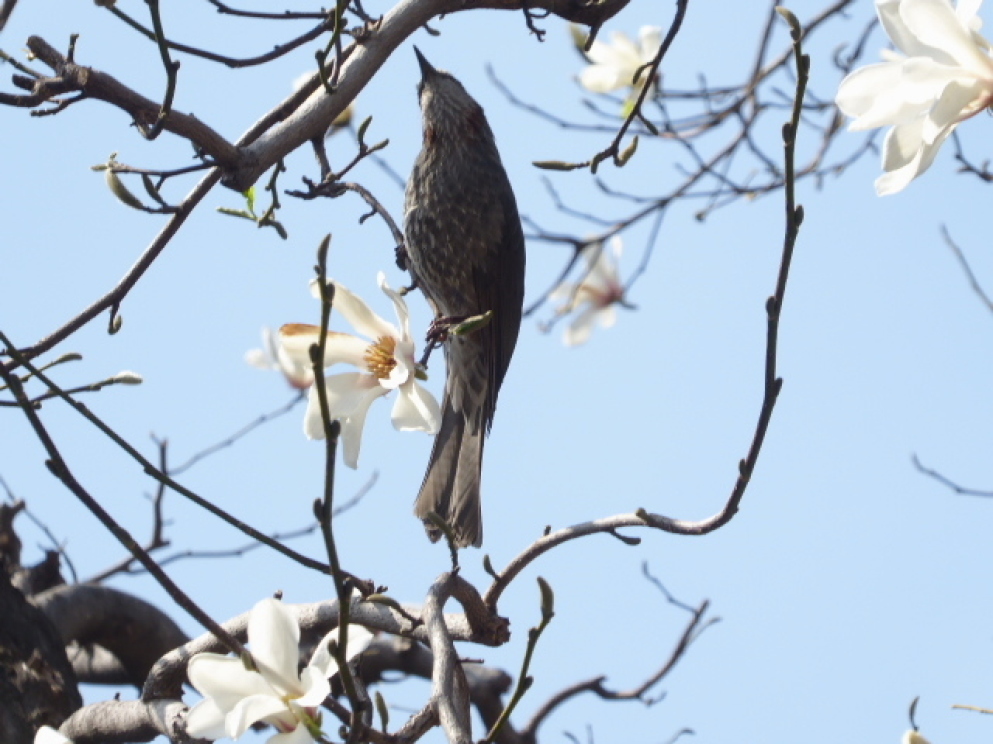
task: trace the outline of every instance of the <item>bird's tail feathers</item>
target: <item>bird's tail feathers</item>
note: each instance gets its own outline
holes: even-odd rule
[[[482,524],[480,486],[484,439],[484,428],[481,421],[467,421],[465,413],[454,408],[447,394],[443,409],[442,423],[434,443],[427,471],[415,505],[415,515],[423,520],[429,512],[434,512],[452,527],[457,547],[480,546],[482,542]],[[426,520],[425,527],[431,541],[437,541],[441,536],[440,530]]]

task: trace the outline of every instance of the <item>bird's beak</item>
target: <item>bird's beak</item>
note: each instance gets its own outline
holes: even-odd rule
[[[413,48],[418,60],[422,75],[422,79],[424,79],[435,74],[436,70],[427,60],[415,45]]]

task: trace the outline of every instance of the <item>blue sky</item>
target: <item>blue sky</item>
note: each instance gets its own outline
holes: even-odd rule
[[[786,381],[742,511],[723,529],[699,539],[637,530],[637,548],[600,535],[552,551],[521,576],[500,604],[515,634],[503,649],[462,649],[516,675],[528,629],[539,621],[537,575],[555,588],[557,613],[534,657],[535,684],[521,706],[518,723],[566,684],[603,674],[614,688],[632,688],[662,664],[688,619],[643,580],[642,562],[684,603],[708,600],[721,622],[706,632],[661,687],[668,697],[653,708],[581,698],[561,708],[540,732],[544,742],[586,737],[661,742],[688,726],[700,742],[896,741],[907,726],[907,706],[919,694],[918,722],[933,744],[988,742],[990,721],[951,704],[993,705],[988,500],[958,496],[913,469],[911,455],[966,485],[990,489],[992,317],[973,294],[939,231],[944,224],[992,291],[993,261],[981,221],[986,185],[958,169],[947,146],[930,172],[898,196],[876,198],[877,158],[868,156],[837,177],[797,187],[807,215],[798,240],[781,328],[779,371]],[[641,508],[695,520],[717,512],[729,493],[759,412],[765,332],[764,301],[773,289],[783,234],[781,194],[727,206],[698,223],[693,202],[671,208],[651,260],[616,327],[574,350],[527,319],[501,396],[484,469],[485,545],[462,556],[465,575],[485,588],[482,556],[501,567],[544,530]],[[168,439],[175,464],[291,398],[283,381],[243,363],[264,325],[317,321],[318,306],[307,290],[318,241],[332,232],[331,273],[387,317],[393,311],[374,283],[380,269],[398,286],[390,232],[353,197],[306,203],[283,197],[289,241],[214,211],[242,205],[238,194],[218,188],[122,304],[123,330],[109,337],[102,317],[59,347],[85,356],[55,374],[67,386],[133,369],[146,383],[89,395],[85,402],[151,457],[151,434]],[[4,108],[4,254],[0,328],[20,344],[32,344],[115,285],[164,221],[121,206],[90,167],[117,151],[120,162],[164,169],[189,163],[190,146],[169,135],[145,143],[119,111],[89,100],[51,118]],[[591,121],[574,78],[582,68],[564,24],[549,18],[543,45],[529,37],[519,14],[486,11],[451,15],[412,39],[433,63],[455,73],[486,109],[523,212],[551,231],[584,235],[596,228],[556,209],[531,161],[589,159],[610,137],[559,130],[510,105],[485,75],[487,63],[518,96],[575,121]],[[410,512],[431,444],[427,435],[394,432],[387,402],[377,402],[370,416],[358,471],[340,468],[337,494],[346,499],[379,473],[370,494],[337,524],[341,552],[349,569],[385,585],[399,600],[417,602],[447,563],[446,550],[428,543]],[[323,447],[302,437],[302,406],[184,473],[182,482],[266,532],[305,526],[321,485]],[[12,54],[34,33],[60,48],[78,31],[77,61],[108,71],[154,99],[164,87],[156,51],[95,5],[17,7],[0,46]],[[0,475],[64,544],[82,578],[118,561],[123,551],[45,470],[42,450],[19,413],[4,412]],[[290,603],[328,598],[329,582],[264,549],[237,558],[175,561],[167,570],[215,619],[227,620],[278,589]],[[232,141],[290,90],[293,79],[314,64],[310,47],[265,68],[230,71],[184,57],[175,107],[201,117]],[[81,482],[139,539],[148,533],[153,482],[110,443],[60,404],[45,404],[42,415]],[[750,65],[766,7],[694,5],[665,65],[667,85],[688,89],[704,73],[712,85],[737,83]],[[415,58],[406,42],[357,100],[358,116],[373,115],[368,140],[390,139],[384,160],[405,177],[420,144]],[[206,4],[164,17],[169,34],[237,54],[257,53],[295,32],[237,20],[224,38]],[[602,170],[609,183],[640,195],[669,190],[686,155],[671,143],[644,141],[629,168]],[[172,494],[166,503],[172,551],[233,549],[246,539]],[[873,11],[861,1],[812,43],[812,91],[829,99],[840,78],[830,52],[856,36]],[[602,197],[585,172],[551,175],[557,190],[574,206],[614,221],[630,208]],[[528,298],[546,289],[567,256],[563,247],[532,241],[528,244]],[[636,1],[606,25],[605,32],[669,24],[673,5]],[[157,603],[194,636],[201,631],[146,577],[117,577],[111,584]],[[399,218],[403,190],[371,162],[353,172]],[[382,691],[400,709],[418,709],[426,699],[426,684],[406,681]],[[985,114],[962,126],[963,143],[976,163],[986,158]],[[316,170],[309,151],[290,156],[280,187],[295,188]],[[628,276],[647,244],[647,225],[626,232],[622,276]],[[27,562],[38,558],[46,539],[22,520]],[[350,160],[353,143],[338,135],[328,145],[333,165]],[[295,540],[294,548],[321,557],[319,538]],[[759,136],[774,142],[783,121],[771,116]],[[411,300],[416,329],[430,318],[423,301]],[[820,10],[813,1],[791,5],[802,21]],[[191,181],[168,187],[166,197],[178,202]],[[871,62],[885,41],[877,32],[868,45]],[[842,134],[838,151],[858,146],[858,136]],[[88,700],[111,697],[115,691],[88,689]],[[428,384],[441,391],[440,366]],[[788,43],[780,26],[774,49]]]

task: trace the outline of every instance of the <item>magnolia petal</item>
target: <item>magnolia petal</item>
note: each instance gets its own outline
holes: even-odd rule
[[[193,656],[189,663],[187,672],[191,685],[206,698],[210,698],[224,711],[230,711],[241,698],[250,695],[272,692],[269,686],[259,673],[246,669],[241,659],[209,653],[201,653]]]
[[[341,435],[343,463],[351,469],[357,469],[359,455],[361,448],[361,442],[367,410],[354,417],[343,421]]]
[[[186,732],[189,737],[196,739],[203,739],[216,740],[226,736],[225,720],[227,711],[221,709],[213,699],[208,698],[199,702],[188,711],[186,722]],[[42,744],[37,739],[35,744]]]
[[[34,744],[73,744],[70,740],[55,729],[48,726],[42,726],[35,734]]]
[[[610,243],[611,251],[616,262],[619,261],[623,253],[623,242],[620,235],[615,235],[611,238]]]
[[[615,236],[611,242],[611,249],[612,256],[609,256],[604,269],[604,273],[609,285],[615,288],[621,288],[619,273],[619,262],[623,252],[623,247],[622,242],[619,236]]]
[[[344,430],[345,419],[350,416],[363,405],[370,405],[365,400],[368,395],[375,392],[375,397],[386,394],[386,390],[380,386],[377,379],[369,375],[355,372],[329,376],[325,380],[330,418],[341,422]],[[304,432],[309,439],[320,440],[325,438],[325,431],[316,386],[310,390],[304,421]]]
[[[572,297],[576,290],[576,286],[574,283],[563,281],[554,288],[549,294],[549,299],[556,302],[569,300]],[[569,312],[568,308],[561,310],[561,312]]]
[[[617,316],[616,306],[613,304],[609,304],[599,309],[597,316],[597,320],[600,326],[605,329],[611,328],[616,324]]]
[[[900,7],[903,0],[877,0],[876,5],[877,15],[887,35],[901,52],[909,56],[933,56],[938,53],[945,61],[952,61],[944,53],[922,43],[908,27],[900,12]]]
[[[982,0],[959,0],[955,8],[955,13],[961,23],[967,28],[974,32],[979,32],[982,26],[982,20],[977,16]]]
[[[921,155],[918,175],[923,174],[933,163],[938,152],[943,144],[955,129],[956,125],[952,125],[941,132],[930,145],[926,145],[922,150]]]
[[[244,359],[246,363],[258,369],[271,370],[276,366],[270,356],[262,349],[252,349],[246,352]]]
[[[639,29],[639,47],[641,60],[642,64],[652,61],[660,49],[662,42],[662,31],[661,27],[653,26],[644,26]]]
[[[945,53],[961,65],[977,74],[993,75],[993,61],[977,47],[973,40],[972,33],[956,15],[950,3],[946,0],[904,0],[900,6],[900,14],[908,29],[921,43]]]
[[[440,428],[441,418],[441,410],[439,404],[432,394],[414,379],[410,383],[400,387],[392,412],[392,424],[398,431],[423,431],[432,435],[436,434]]]
[[[335,628],[326,635],[317,646],[310,663],[309,667],[315,669],[325,677],[329,678],[338,671],[337,664],[331,655],[329,645],[331,641],[337,642],[339,635],[339,629]],[[363,626],[349,623],[346,655],[346,659],[351,660],[363,652],[374,638],[374,634]],[[353,591],[353,597],[357,594]]]
[[[314,374],[312,366],[309,363],[305,366],[298,364],[286,351],[281,345],[276,352],[276,361],[278,367],[291,386],[299,390],[303,390],[311,386],[314,380]]]
[[[940,97],[947,86],[956,80],[962,79],[963,75],[960,68],[941,64],[929,58],[921,57],[915,57],[904,61],[901,67],[902,76],[901,85],[896,93],[908,102],[915,104],[930,104]]]
[[[610,36],[610,42],[608,46],[610,51],[603,60],[596,60],[606,64],[611,64],[627,69],[629,73],[629,79],[633,74],[634,70],[642,64],[641,53],[635,42],[625,33],[621,31],[613,31]]]
[[[278,348],[280,347],[278,333],[274,333],[268,326],[263,326],[261,330],[263,342],[263,347],[272,359],[276,358]]]
[[[883,143],[882,167],[885,172],[876,182],[876,191],[880,196],[896,193],[906,187],[918,174],[921,152],[924,146],[920,132],[923,126],[923,119],[893,128],[887,133]]]
[[[341,284],[335,283],[335,292],[334,307],[352,326],[360,334],[370,339],[376,340],[384,336],[397,337],[399,333],[395,327],[374,313],[364,301]]]
[[[277,734],[271,737],[267,740],[267,744],[313,744],[314,740],[307,729],[305,725],[298,725],[291,731]]]
[[[849,125],[849,131],[862,131],[874,128],[901,123],[926,112],[930,102],[940,93],[941,87],[935,87],[931,92],[931,96],[922,101],[911,102],[901,93],[904,89],[903,61],[899,63],[884,63],[868,66],[855,71],[843,80],[836,97],[836,102],[842,112],[856,119]]]
[[[225,733],[230,737],[236,739],[246,732],[252,725],[260,721],[278,716],[288,711],[286,703],[271,692],[267,695],[254,695],[242,699],[227,716],[225,720]]]
[[[339,629],[335,628],[323,637],[316,646],[309,664],[307,668],[315,670],[324,677],[328,678],[337,671],[337,666],[335,661],[330,652],[329,645],[331,641],[337,641]]]
[[[363,407],[367,408],[376,397],[386,394],[387,390],[382,386],[377,378],[369,374],[357,373],[344,373],[330,376],[325,380],[330,414],[333,419],[341,419],[353,416],[357,410]]]
[[[270,685],[283,695],[295,696],[301,693],[298,674],[300,629],[295,614],[279,600],[268,598],[257,603],[250,614],[248,626],[248,637],[252,655],[260,673]]]
[[[920,174],[919,161],[919,156],[913,162],[901,168],[888,172],[876,179],[874,184],[876,192],[878,196],[888,196],[902,191],[915,178]]]
[[[590,273],[594,272],[604,253],[602,240],[589,244],[583,248],[582,255],[588,271]]]
[[[583,284],[596,290],[596,294],[608,293],[618,282],[617,266],[610,254],[601,243],[594,255],[588,256],[589,272]]]
[[[891,90],[898,86],[902,75],[900,62],[883,62],[859,68],[846,76],[841,82],[834,101],[845,115],[854,118],[862,117],[877,105],[876,100],[879,95]]]
[[[348,631],[348,638],[346,654],[346,659],[350,661],[356,658],[368,648],[375,636],[375,634],[363,626],[355,624],[350,624]]]
[[[310,280],[309,285],[310,293],[315,299],[320,300],[321,298],[321,293],[319,280],[315,277]],[[327,281],[327,285],[332,286],[335,284],[331,281]]]
[[[934,142],[944,130],[954,125],[971,114],[970,110],[974,101],[981,100],[983,84],[977,81],[971,85],[965,85],[954,83],[948,85],[941,97],[931,110],[925,122],[922,132],[922,139],[929,144]]]
[[[883,167],[887,172],[875,182],[877,194],[881,196],[897,193],[908,185],[910,181],[922,174],[931,166],[941,146],[955,128],[951,126],[940,134],[931,145],[922,142],[913,150],[914,143],[920,140],[920,134],[913,129],[922,125],[916,124],[895,128],[890,131],[884,141]]]
[[[321,705],[331,692],[331,687],[326,674],[310,665],[301,672],[301,684],[303,688],[303,694],[292,701],[297,705],[303,708],[315,708]]]
[[[350,415],[342,421],[341,439],[343,447],[343,460],[348,467],[356,470],[361,445],[361,441],[365,420],[370,406],[375,399],[384,395],[389,391],[377,384],[376,386],[368,390]]]
[[[369,342],[350,334],[334,333],[333,335],[329,334],[329,339],[326,347],[325,358],[325,366],[340,362],[350,364],[362,369],[366,369],[365,357],[369,349]]]
[[[582,311],[581,310],[566,329],[563,338],[563,343],[567,346],[572,347],[584,344],[588,341],[591,335],[597,312],[596,305],[587,305]]]
[[[634,45],[622,31],[612,31],[609,42],[605,42],[598,39],[594,40],[586,54],[587,58],[596,65],[601,65],[615,68],[625,66],[627,60],[619,48],[626,41],[629,47],[634,51]]]
[[[286,357],[295,367],[309,370],[313,369],[310,354],[310,348],[319,342],[320,330],[318,326],[306,324],[287,324],[280,328],[281,350]],[[327,367],[337,363],[347,363],[362,367],[364,356],[369,342],[349,334],[328,330],[323,366]]]
[[[939,132],[930,143],[925,141],[923,131],[929,123],[923,117],[894,128],[888,132],[883,144],[883,169],[888,171],[897,169],[911,162],[919,152],[925,151],[929,153],[924,169],[929,166],[941,144],[945,141],[954,129],[954,125],[947,126]]]
[[[414,358],[414,347],[412,343],[396,341],[393,357],[393,365],[386,378],[378,378],[378,383],[384,388],[391,391],[413,379],[416,372],[416,362]]]
[[[309,351],[310,347],[319,343],[320,328],[315,325],[298,323],[284,324],[279,330],[280,344],[286,354],[296,363],[302,365],[311,365]]]
[[[593,65],[582,70],[579,76],[579,81],[582,86],[593,93],[608,93],[625,87],[630,84],[630,75],[625,75],[621,68],[605,65]]]
[[[322,414],[315,386],[310,389],[308,396],[308,403],[304,417],[303,428],[306,438],[313,440],[320,440],[325,438],[325,432]]]
[[[377,282],[380,289],[392,300],[400,327],[399,339],[408,341],[411,337],[409,319],[409,312],[404,299],[399,293],[391,288],[388,284],[384,272],[379,272],[377,276]]]

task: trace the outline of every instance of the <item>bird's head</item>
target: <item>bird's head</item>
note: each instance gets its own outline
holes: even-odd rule
[[[466,91],[460,82],[449,73],[435,68],[430,64],[416,46],[414,50],[420,66],[422,77],[417,89],[426,133],[444,136],[481,132],[488,129],[482,108]]]

